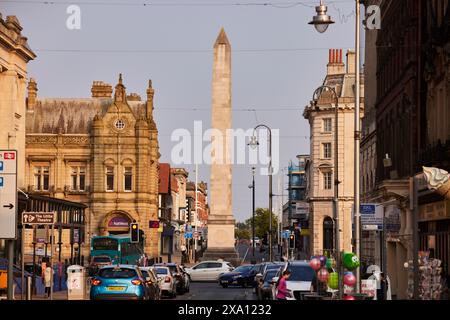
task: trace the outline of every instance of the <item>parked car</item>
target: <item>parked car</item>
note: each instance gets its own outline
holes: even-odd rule
[[[101,267],[105,266],[112,265],[112,261],[110,257],[106,255],[100,255],[98,256],[93,256],[91,259],[91,261],[88,268],[90,277],[91,276],[94,276],[99,270]]]
[[[133,265],[116,265],[114,266],[107,266],[100,268],[96,276],[91,279],[90,300],[97,300],[124,299],[127,300],[148,300],[147,288],[144,277],[138,267]]]
[[[160,281],[157,276],[153,267],[139,267],[146,281],[147,288],[148,294],[150,300],[160,300],[161,298]]]
[[[264,274],[257,286],[256,291],[257,289],[257,294],[258,300],[272,300],[274,299],[272,295],[272,288],[277,284],[273,281],[274,279],[272,278],[276,277],[277,273],[278,273],[279,269],[268,269]]]
[[[314,270],[310,266],[308,261],[289,261],[279,270],[277,274],[272,280],[277,283],[282,274],[285,270],[289,270],[291,274],[290,278],[286,282],[287,289],[292,293],[293,297],[287,297],[287,300],[301,300],[301,293],[309,293],[311,289],[311,283],[314,277]],[[275,284],[272,288],[272,296],[276,297],[277,290]]]
[[[163,267],[168,267],[172,275],[176,281],[176,285],[177,293],[179,294],[183,294],[189,290],[189,283],[190,285],[189,277],[181,268],[177,263],[159,263],[154,265],[156,267],[165,266]]]
[[[259,284],[262,279],[264,274],[267,270],[273,270],[271,269],[277,270],[284,266],[285,264],[285,262],[265,262],[260,264],[255,276],[255,282]],[[256,287],[255,289],[255,293],[257,293]]]
[[[153,266],[157,276],[160,281],[160,285],[161,295],[166,295],[170,297],[176,297],[177,293],[177,281],[173,276],[170,270],[167,266]]]
[[[201,262],[197,264],[190,268],[185,268],[185,269],[189,276],[191,281],[218,281],[219,276],[223,273],[232,271],[234,268],[231,263],[224,261],[219,260],[215,261],[207,261]]]
[[[219,277],[219,284],[225,288],[232,284],[238,285],[244,287],[251,286],[255,286],[255,279],[256,271],[253,265],[243,265],[245,266],[240,266],[233,270],[229,272],[222,273]]]

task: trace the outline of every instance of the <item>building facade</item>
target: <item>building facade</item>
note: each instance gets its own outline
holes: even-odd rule
[[[25,169],[25,129],[26,107],[25,103],[26,99],[27,76],[27,63],[37,57],[28,45],[27,39],[22,33],[22,28],[19,21],[16,16],[7,16],[4,21],[0,12],[0,108],[2,115],[0,118],[0,149],[15,149],[18,153],[18,188],[24,188]]]
[[[376,32],[376,59],[371,58],[366,60],[366,69],[376,69],[377,76],[375,105],[376,113],[376,174],[375,185],[362,192],[367,201],[378,203],[383,206],[385,220],[383,252],[372,252],[371,257],[382,255],[381,263],[391,280],[392,294],[399,299],[408,298],[413,282],[413,273],[404,268],[404,264],[414,259],[413,241],[415,237],[419,237],[419,250],[428,252],[430,256],[441,259],[447,274],[449,273],[450,205],[447,201],[435,193],[427,189],[422,173],[422,166],[431,166],[449,170],[449,117],[450,113],[449,80],[449,42],[450,18],[449,1],[421,1],[406,0],[402,1],[381,1],[382,28]],[[418,180],[419,226],[419,234],[414,234],[414,208],[411,204],[413,199],[412,186],[414,176]],[[366,40],[371,42],[371,36],[367,31]],[[368,171],[371,165],[365,164]],[[367,123],[373,122],[368,118]],[[366,54],[373,54],[372,50]]]
[[[362,120],[361,153],[361,169],[360,167],[361,178],[360,185],[361,189],[361,203],[372,203],[376,197],[376,184],[377,158],[376,142],[377,138],[376,125],[376,109],[377,87],[377,49],[376,45],[378,30],[375,29],[371,30],[366,30],[365,37],[365,55],[364,59],[365,63],[364,69],[365,79],[365,93],[364,100],[365,104],[364,117]],[[380,239],[382,236],[382,232],[372,230],[368,231],[363,228],[361,235],[361,260],[364,266],[374,264],[381,266],[382,252],[381,254]],[[368,0],[364,3],[366,7],[372,5],[381,5],[382,0]]]
[[[283,206],[282,225],[282,229],[296,232],[296,248],[298,251],[306,254],[309,253],[309,204],[306,200],[307,177],[306,172],[306,166],[310,159],[309,155],[297,155],[298,165],[291,162],[288,168],[288,201]]]
[[[25,124],[26,110],[25,101],[26,97],[27,69],[27,63],[37,57],[28,45],[27,39],[22,33],[23,28],[16,16],[7,16],[4,20],[0,11],[0,109],[1,113],[0,120],[0,149],[13,149],[17,150],[18,161],[17,176],[17,186],[23,190],[25,186],[24,182],[25,172]],[[4,252],[4,241],[0,239],[0,252]]]
[[[347,51],[347,66],[342,62],[342,50],[333,50],[329,51],[329,62],[327,66],[327,74],[323,84],[333,87],[336,91],[338,98],[338,123],[335,125],[335,99],[330,92],[324,92],[317,101],[312,101],[305,108],[303,115],[309,122],[311,135],[310,146],[310,162],[308,166],[309,179],[307,199],[310,205],[309,227],[310,231],[310,250],[312,255],[321,254],[334,251],[334,222],[333,218],[334,172],[334,131],[338,130],[339,197],[339,205],[338,209],[341,233],[340,238],[341,250],[352,251],[352,213],[354,186],[354,93],[355,76],[354,51]],[[361,93],[364,97],[364,78],[361,74]],[[361,98],[361,115],[363,115],[364,102]]]
[[[37,83],[32,79],[28,85],[26,128],[26,171],[25,184],[29,193],[49,196],[86,204],[86,234],[79,235],[82,239],[78,250],[88,257],[91,237],[97,235],[129,233],[129,222],[137,221],[144,236],[144,250],[150,258],[157,258],[159,240],[158,229],[150,228],[149,221],[158,220],[158,174],[159,158],[158,131],[153,118],[153,103],[154,91],[150,80],[147,90],[147,100],[143,102],[137,94],[127,95],[121,74],[113,94],[112,86],[95,80],[92,87],[92,98],[83,99],[37,98]],[[66,231],[63,235],[63,243],[73,242],[72,235]],[[63,247],[63,256],[67,254]]]

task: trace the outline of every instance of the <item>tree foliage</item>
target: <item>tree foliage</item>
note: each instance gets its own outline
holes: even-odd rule
[[[269,210],[265,208],[257,208],[255,214],[255,236],[261,239],[269,232]],[[278,221],[276,215],[275,216],[272,211],[272,235],[274,238],[277,234],[277,227]],[[252,218],[248,218],[245,222],[251,234],[252,226]]]

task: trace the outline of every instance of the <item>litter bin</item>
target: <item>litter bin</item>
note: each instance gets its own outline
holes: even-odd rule
[[[86,299],[87,294],[87,278],[86,269],[79,265],[72,265],[67,268],[67,284],[68,300],[82,300]]]

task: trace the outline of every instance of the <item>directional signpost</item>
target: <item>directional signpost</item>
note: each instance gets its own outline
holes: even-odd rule
[[[55,216],[56,216],[55,212],[23,212],[22,217],[22,224],[33,225],[53,225],[55,222]]]
[[[26,225],[51,225],[51,244],[50,263],[50,267],[53,268],[53,261],[54,239],[54,226],[57,213],[55,212],[22,212],[22,223],[23,227]],[[51,277],[50,298],[52,301],[53,297],[53,277]],[[24,268],[22,262],[22,271]],[[23,255],[22,256],[22,261],[24,261]],[[22,250],[22,255],[24,251]]]
[[[17,156],[17,150],[0,150],[0,239],[4,239],[9,240],[8,245],[8,261],[7,282],[8,290],[7,294],[8,300],[12,300],[14,295],[13,288],[13,269],[14,247],[14,242],[17,237]]]

